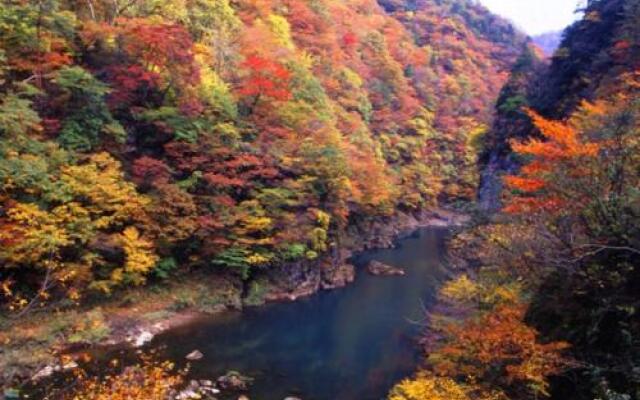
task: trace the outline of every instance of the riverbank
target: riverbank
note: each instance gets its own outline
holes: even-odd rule
[[[255,277],[252,281],[244,283],[237,277],[226,274],[198,274],[182,280],[162,283],[121,293],[118,297],[90,308],[46,313],[36,312],[27,320],[17,324],[3,320],[0,338],[3,344],[0,365],[5,383],[27,380],[35,376],[41,378],[57,370],[74,365],[57,359],[56,354],[70,351],[79,355],[83,349],[98,345],[113,345],[127,343],[139,347],[158,334],[229,309],[240,309],[275,301],[292,301],[319,291],[342,287],[353,281],[356,270],[347,262],[352,253],[366,249],[391,247],[394,240],[421,227],[459,225],[465,222],[464,217],[448,211],[436,210],[413,215],[403,214],[384,220],[369,222],[351,230],[336,256],[312,262],[282,265]]]

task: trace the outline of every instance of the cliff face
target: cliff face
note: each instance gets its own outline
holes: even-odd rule
[[[496,102],[494,118],[491,128],[483,139],[483,147],[479,162],[480,170],[480,181],[478,195],[479,204],[481,209],[490,212],[498,211],[501,207],[502,175],[516,172],[519,164],[512,155],[509,141],[516,139],[523,139],[531,135],[533,128],[529,118],[523,110],[531,106],[540,95],[542,83],[541,79],[547,66],[535,47],[527,45],[512,69],[510,78],[502,89]]]
[[[519,162],[512,157],[509,140],[522,139],[537,135],[526,115],[521,111],[525,108],[530,108],[549,118],[562,119],[570,115],[583,100],[591,100],[607,91],[611,83],[626,73],[635,71],[639,64],[638,37],[640,29],[637,23],[640,13],[640,8],[637,1],[622,0],[590,1],[583,18],[564,31],[562,41],[551,59],[545,63],[541,54],[536,54],[534,49],[526,48],[512,70],[511,75],[498,98],[495,111],[496,116],[490,131],[483,140],[484,152],[480,159],[481,181],[478,194],[482,209],[494,211],[500,208],[501,176],[519,169]]]

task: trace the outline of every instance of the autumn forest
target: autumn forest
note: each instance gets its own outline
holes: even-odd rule
[[[559,47],[548,55],[509,21],[471,0],[3,0],[0,10],[0,389],[0,398],[99,399],[278,399],[248,391],[253,378],[235,370],[213,381],[194,381],[191,368],[203,355],[198,351],[188,355],[189,363],[159,357],[147,343],[156,335],[197,318],[216,318],[230,311],[317,296],[316,291],[345,291],[366,272],[351,257],[360,252],[391,246],[405,232],[446,226],[446,273],[427,306],[417,297],[414,304],[424,309],[424,319],[410,345],[420,360],[376,398],[402,400],[640,399],[640,0],[589,0],[578,6],[578,19],[563,32]],[[96,356],[107,345],[139,347],[135,357],[107,362]],[[302,392],[286,399],[362,400],[366,398]],[[371,275],[403,275],[404,270],[368,265]]]

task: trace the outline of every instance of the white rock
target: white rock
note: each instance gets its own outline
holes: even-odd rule
[[[31,379],[35,381],[51,376],[54,372],[55,370],[53,366],[49,365],[48,365],[42,369],[35,374]]]
[[[188,390],[184,390],[177,395],[176,394],[175,400],[184,400],[201,399],[202,397],[201,395],[190,389],[186,389]]]
[[[205,356],[198,350],[194,350],[185,357],[187,360],[194,361],[202,359]]]
[[[62,366],[62,369],[65,370],[73,369],[78,368],[79,365],[74,361],[70,361]]]
[[[140,347],[149,342],[154,338],[154,336],[151,332],[147,331],[143,331],[135,338],[134,342],[134,346],[136,347]]]

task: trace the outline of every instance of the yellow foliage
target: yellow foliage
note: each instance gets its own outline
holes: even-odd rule
[[[120,163],[111,157],[108,153],[102,152],[91,156],[88,163],[81,165],[63,167],[61,180],[71,188],[76,196],[86,200],[86,207],[89,212],[96,217],[94,221],[95,226],[99,229],[122,225],[126,222],[141,216],[142,209],[149,203],[149,199],[138,194],[133,183],[125,179],[120,167]]]
[[[316,214],[316,220],[319,226],[324,229],[328,231],[330,223],[331,222],[331,218],[330,214],[318,209],[317,209],[315,210],[314,210]]]
[[[295,47],[291,37],[290,25],[286,18],[276,14],[270,14],[267,18],[267,22],[271,31],[274,35],[278,44],[292,51]]]
[[[261,232],[271,228],[273,222],[271,218],[263,216],[247,216],[242,222],[243,231],[246,233]]]
[[[166,399],[172,394],[183,381],[183,374],[174,372],[174,366],[171,362],[155,363],[146,361],[141,365],[126,368],[123,372],[113,375],[108,375],[102,379],[95,378],[87,379],[84,372],[77,372],[78,390],[70,397],[64,397],[68,400],[143,400]]]
[[[468,400],[470,399],[465,388],[450,378],[432,376],[426,373],[419,373],[417,377],[413,379],[406,379],[395,386],[391,391],[387,400]]]
[[[271,258],[261,254],[255,253],[247,257],[247,263],[251,264],[252,265],[260,265],[268,263],[271,259]]]
[[[317,227],[313,228],[309,234],[309,238],[311,242],[311,248],[318,252],[323,252],[327,250],[327,246],[326,242],[327,238],[327,231],[322,228]]]
[[[45,209],[34,203],[13,203],[7,211],[0,230],[0,256],[5,268],[26,267],[47,271],[45,283],[38,293],[39,300],[44,301],[50,296],[45,287],[56,283],[58,287],[64,289],[71,300],[77,301],[88,283],[90,287],[108,291],[115,285],[122,283],[141,284],[145,276],[155,265],[157,258],[150,243],[141,237],[131,222],[144,220],[144,208],[150,200],[138,194],[133,184],[125,180],[119,163],[106,153],[91,155],[87,163],[80,165],[62,166],[57,178],[64,186],[66,194],[70,199],[62,204]],[[102,235],[102,240],[120,243],[127,257],[123,266],[114,266],[109,280],[94,281],[95,267],[103,268],[108,265],[90,244],[98,235]]]
[[[48,267],[45,260],[51,261],[57,254],[59,249],[72,243],[71,239],[64,227],[61,218],[55,214],[42,210],[35,204],[19,203],[7,211],[8,220],[12,223],[11,228],[0,230],[0,242],[11,242],[11,245],[0,248],[0,257],[13,263],[27,263],[35,265]]]
[[[476,282],[472,280],[465,274],[464,274],[446,283],[440,291],[441,295],[445,297],[446,299],[458,302],[468,302],[477,300],[483,288]]]
[[[359,74],[347,67],[344,67],[340,72],[340,76],[341,80],[345,83],[348,89],[358,89],[362,87],[363,81]]]
[[[123,232],[120,238],[126,257],[126,261],[124,267],[124,271],[127,278],[135,284],[140,284],[144,282],[144,275],[152,269],[157,262],[158,258],[153,249],[153,244],[140,236],[138,230],[134,227],[127,227]]]

